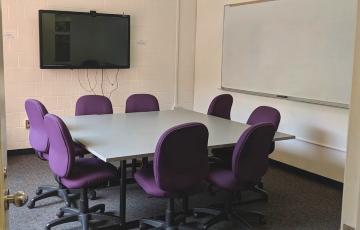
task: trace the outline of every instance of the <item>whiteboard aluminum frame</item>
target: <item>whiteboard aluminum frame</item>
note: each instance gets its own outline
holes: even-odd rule
[[[320,105],[333,107],[345,109],[350,109],[350,104],[341,103],[324,101],[320,100],[303,98],[299,97],[295,97],[286,95],[279,95],[268,93],[245,90],[227,87],[223,86],[223,71],[224,51],[225,29],[225,13],[226,7],[234,7],[244,5],[264,3],[264,2],[279,1],[277,0],[250,0],[246,2],[232,3],[230,3],[224,4],[223,13],[223,17],[222,46],[221,69],[221,85],[220,89],[224,91],[253,95],[258,96],[267,97],[286,100],[305,103]]]
[[[251,95],[266,97],[279,99],[292,101],[305,103],[321,105],[325,106],[329,106],[339,108],[348,109],[351,107],[347,104],[333,102],[329,102],[313,99],[309,99],[296,97],[281,95],[271,94],[267,93],[259,92],[230,88],[221,86],[220,90],[226,91]]]

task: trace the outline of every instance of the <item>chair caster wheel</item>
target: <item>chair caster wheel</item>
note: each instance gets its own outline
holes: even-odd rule
[[[64,212],[63,211],[59,211],[56,215],[58,218],[62,218],[64,216]]]
[[[67,207],[71,207],[71,204],[73,204],[69,201],[65,201],[65,206]]]
[[[29,209],[33,209],[35,206],[34,202],[29,202],[27,206]]]
[[[88,197],[90,200],[94,200],[98,197],[95,196],[97,195],[95,190],[91,190],[90,192],[89,190]]]
[[[37,189],[36,191],[36,195],[41,195],[43,192],[43,190],[41,189]]]

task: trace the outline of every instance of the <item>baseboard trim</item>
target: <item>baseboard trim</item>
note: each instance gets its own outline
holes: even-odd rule
[[[343,183],[326,177],[313,173],[309,172],[304,170],[287,164],[271,159],[270,160],[270,165],[274,167],[280,168],[293,173],[304,176],[304,177],[309,178],[323,184],[329,185],[335,188],[343,190]]]
[[[27,149],[20,149],[8,150],[7,153],[8,156],[15,156],[26,155],[33,154],[35,153],[34,149],[30,148],[25,148]]]

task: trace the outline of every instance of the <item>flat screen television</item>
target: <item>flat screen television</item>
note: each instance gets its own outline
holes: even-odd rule
[[[121,69],[130,67],[130,15],[105,14],[92,12],[87,13],[83,12],[53,11],[52,10],[39,10],[39,17],[40,45],[40,68],[45,69]]]

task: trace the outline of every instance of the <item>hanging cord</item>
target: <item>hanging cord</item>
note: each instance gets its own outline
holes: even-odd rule
[[[104,69],[101,69],[101,92],[103,96],[105,96],[104,93],[103,85],[104,81]]]
[[[91,91],[95,96],[96,94],[95,90],[97,85],[97,80],[98,70],[96,70],[94,80],[95,78],[95,84],[93,88],[91,85],[91,83],[89,78],[88,69],[86,69],[86,75],[89,87]]]
[[[117,80],[116,77],[113,82],[110,80],[109,75],[105,73],[105,69],[104,72],[104,74],[106,79],[111,86],[115,85]],[[115,77],[118,75],[119,71],[119,69],[117,69],[117,73],[116,73]]]
[[[87,89],[86,86],[85,88],[81,82],[80,77],[80,70],[77,70],[77,76],[79,84],[83,90],[84,90],[89,93],[93,93],[93,91],[91,89]]]
[[[115,76],[115,82],[110,82],[110,81],[108,78],[109,83],[113,86],[115,83],[116,85],[116,87],[110,91],[109,98],[111,98],[113,92],[117,90],[119,86],[118,78],[119,70],[121,69],[117,69],[117,72]]]

